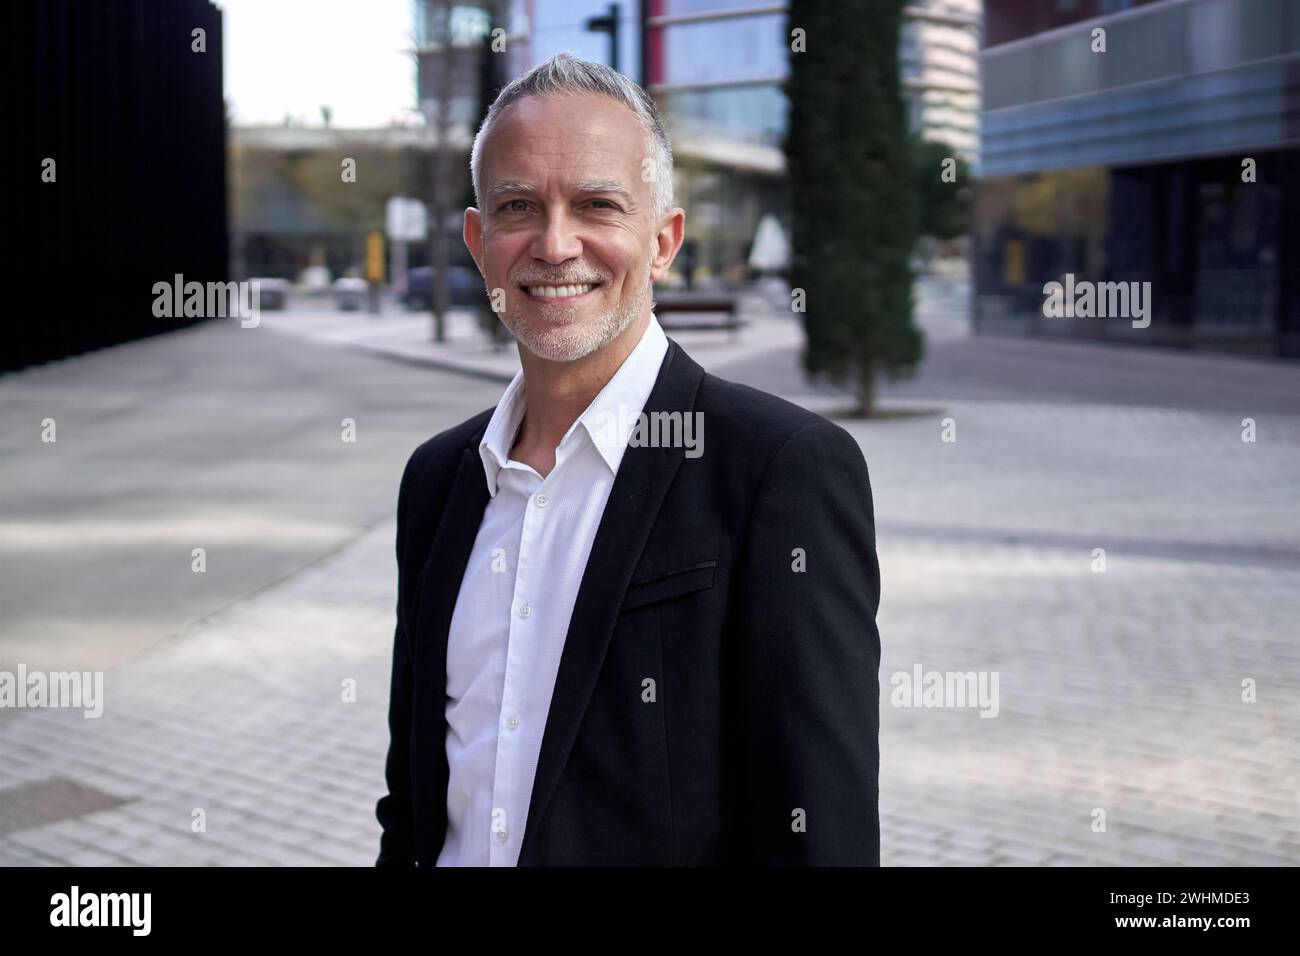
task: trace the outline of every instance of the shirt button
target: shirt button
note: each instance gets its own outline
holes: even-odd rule
[[[522,618],[528,618],[531,613],[531,607],[526,603],[519,605],[517,613]]]
[[[512,730],[517,728],[519,724],[519,717],[511,715],[507,720],[507,724],[508,728]]]
[[[544,494],[539,494],[535,496],[535,502],[538,507],[545,507],[550,500],[548,496]]]
[[[508,838],[508,833],[504,828],[496,831],[496,838],[499,843],[505,843]]]

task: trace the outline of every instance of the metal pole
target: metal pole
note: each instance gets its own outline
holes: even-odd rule
[[[610,37],[610,51],[609,60],[611,68],[615,71],[619,71],[619,36],[620,24],[619,7],[617,3],[611,3],[609,7]]]

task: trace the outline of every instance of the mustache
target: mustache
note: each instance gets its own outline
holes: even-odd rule
[[[555,272],[533,269],[524,269],[511,274],[511,282],[517,286],[542,285],[596,284],[608,282],[608,276],[592,270]]]

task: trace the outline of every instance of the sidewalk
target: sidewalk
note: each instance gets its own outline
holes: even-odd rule
[[[368,533],[306,571],[187,628],[139,659],[105,674],[103,716],[87,720],[78,710],[29,710],[0,727],[0,865],[371,865],[378,852],[378,828],[374,818],[387,744],[386,711],[395,579],[392,523]],[[83,789],[66,800],[72,818],[31,827],[39,806],[72,790],[72,783]],[[88,814],[78,811],[97,800],[118,805]],[[24,785],[31,790],[21,801],[3,796]],[[355,686],[355,704],[344,700],[345,681]],[[194,833],[196,812],[202,812],[205,830]]]
[[[1296,740],[1300,738],[1300,671],[1294,635],[1294,610],[1300,575],[1291,559],[1223,560],[1190,540],[1176,555],[1112,552],[1108,574],[1091,573],[1089,549],[1068,540],[1020,543],[1000,537],[958,483],[945,484],[927,502],[906,497],[917,473],[895,474],[908,451],[929,438],[930,422],[914,419],[871,434],[869,424],[850,427],[881,461],[876,508],[894,516],[882,524],[881,800],[883,861],[888,865],[1060,864],[1295,865],[1300,859]],[[25,785],[56,794],[73,783],[92,789],[79,799],[89,812],[41,825],[0,813],[0,864],[370,864],[378,849],[373,804],[381,793],[395,578],[391,519],[295,577],[184,630],[146,656],[107,675],[104,716],[90,721],[69,710],[30,711],[0,726],[0,794]],[[1002,699],[997,720],[970,710],[920,710],[891,706],[892,675],[928,669],[999,671]],[[955,416],[1026,437],[1013,408],[957,405]],[[980,533],[887,529],[926,507]],[[1124,424],[1124,445],[1156,441],[1167,420],[1157,416]],[[1246,676],[1259,681],[1259,702],[1242,703],[1239,684]],[[1042,425],[1058,431],[1076,416],[1071,410],[1052,410]],[[190,831],[195,810],[206,814],[206,832]],[[963,470],[991,452],[972,445]],[[1106,811],[1106,832],[1091,830],[1096,809]],[[342,698],[347,681],[355,681],[356,703]]]
[[[1237,406],[1180,408],[1069,397],[1011,401],[920,391],[912,394],[925,415],[843,423],[863,447],[871,472],[882,574],[881,777],[882,861],[887,865],[1300,865],[1300,659],[1295,629],[1300,588],[1299,412],[1260,406],[1258,444],[1243,444]],[[56,709],[0,712],[0,864],[371,864],[379,846],[373,804],[384,791],[385,723],[395,598],[394,523],[389,515],[299,572],[187,626],[147,653],[106,673],[103,717]],[[499,389],[514,353],[485,357],[461,327],[448,346],[427,344],[428,316],[368,317],[303,310],[262,316],[280,346],[292,335],[340,355],[327,374],[353,382],[379,353],[431,371],[386,390],[383,401],[457,416]],[[925,671],[998,673],[998,717],[986,720],[975,710],[896,707],[892,682],[920,665]],[[744,367],[793,366],[781,319],[769,319],[746,330]],[[353,480],[331,463],[316,494],[350,495]],[[1074,350],[1070,360],[1108,368],[1134,353]],[[712,368],[737,367],[724,333],[690,333],[715,339]],[[269,429],[263,456],[283,455],[282,427]],[[286,357],[272,350],[257,375],[270,376]],[[473,378],[438,371],[456,360],[472,365]],[[957,442],[940,441],[942,418],[956,422]],[[833,396],[808,391],[802,401],[843,404]],[[1097,547],[1108,551],[1104,573],[1092,567]],[[1256,683],[1257,700],[1241,697],[1246,680]],[[389,363],[388,378],[413,372]],[[1078,389],[1095,375],[1080,366]],[[207,404],[230,416],[217,394]],[[1168,355],[1141,368],[1169,367]],[[699,359],[711,346],[688,345]]]
[[[302,303],[286,311],[262,312],[260,325],[273,331],[319,343],[348,348],[423,367],[458,373],[507,384],[519,368],[518,353],[513,341],[494,349],[487,339],[472,311],[452,309],[447,317],[445,342],[433,342],[433,318],[428,312],[409,312],[387,301],[383,312],[376,316],[361,312],[339,312],[327,303]],[[796,315],[747,310],[750,323],[738,332],[699,330],[669,332],[693,357],[712,372],[731,364],[753,361],[772,352],[801,347],[804,333]]]

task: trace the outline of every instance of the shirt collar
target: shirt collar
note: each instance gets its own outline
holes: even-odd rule
[[[640,340],[601,391],[567,431],[557,448],[557,465],[579,433],[579,426],[585,432],[612,473],[616,474],[633,430],[656,381],[669,343],[653,312]],[[511,380],[491,417],[478,448],[490,496],[496,497],[499,473],[507,461],[525,411],[525,384],[522,369]]]

